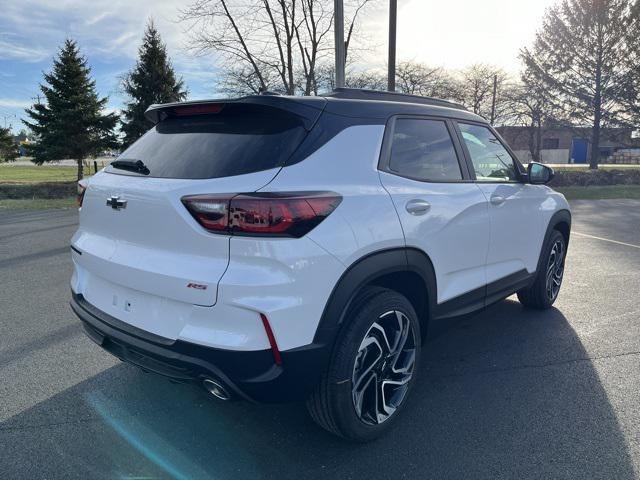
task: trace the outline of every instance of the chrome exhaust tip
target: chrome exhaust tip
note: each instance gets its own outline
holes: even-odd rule
[[[229,393],[221,384],[216,381],[209,378],[203,379],[203,387],[212,395],[220,400],[227,401],[231,399],[231,395]]]

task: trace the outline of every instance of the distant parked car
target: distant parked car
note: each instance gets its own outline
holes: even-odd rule
[[[552,168],[532,162],[526,171],[488,123],[480,117],[446,101],[404,95],[341,89],[323,97],[250,96],[238,99],[155,105],[145,115],[156,125],[103,171],[93,176],[81,198],[80,226],[73,238],[72,304],[90,338],[120,359],[181,382],[197,383],[219,399],[243,398],[262,402],[305,400],[315,422],[335,434],[358,441],[371,440],[388,430],[395,422],[416,379],[429,321],[471,312],[516,293],[526,307],[548,309],[558,298],[572,220],[565,197],[544,185],[554,176]]]

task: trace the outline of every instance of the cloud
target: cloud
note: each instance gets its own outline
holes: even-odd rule
[[[26,62],[35,63],[47,58],[49,54],[47,50],[37,45],[29,46],[22,45],[18,42],[14,40],[8,40],[0,38],[0,59],[12,59]]]
[[[31,103],[28,101],[18,99],[10,98],[0,98],[0,107],[20,109],[26,108],[31,106]]]
[[[66,37],[76,39],[80,45],[83,52],[89,56],[99,54],[105,59],[124,58],[135,59],[145,24],[149,18],[153,17],[170,51],[181,50],[186,34],[176,23],[180,7],[187,4],[177,0],[93,0],[89,2],[84,0],[7,0],[3,4],[0,20],[0,41],[8,41],[2,32],[19,32],[23,40],[19,43],[12,41],[7,45],[0,44],[0,58],[10,58],[36,62],[55,55],[57,48]]]
[[[105,11],[90,18],[85,21],[85,25],[88,26],[92,26],[112,16],[112,13],[108,11]]]

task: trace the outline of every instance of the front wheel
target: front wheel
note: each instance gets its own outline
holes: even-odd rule
[[[313,419],[322,427],[333,433],[354,441],[367,441],[375,439],[391,428],[404,404],[415,380],[421,346],[420,326],[415,312],[410,302],[402,295],[394,291],[377,287],[372,287],[365,290],[356,300],[337,341],[328,371],[306,404]]]
[[[563,278],[566,252],[566,242],[564,237],[559,231],[554,230],[551,234],[542,253],[542,258],[539,264],[537,275],[532,286],[517,292],[518,298],[525,307],[539,309],[546,309],[551,307],[555,301],[559,293]]]

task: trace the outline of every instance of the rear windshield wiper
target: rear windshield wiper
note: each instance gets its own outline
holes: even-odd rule
[[[142,160],[133,160],[124,159],[113,161],[110,165],[115,168],[131,171],[145,175],[149,175],[150,171],[147,167]]]

